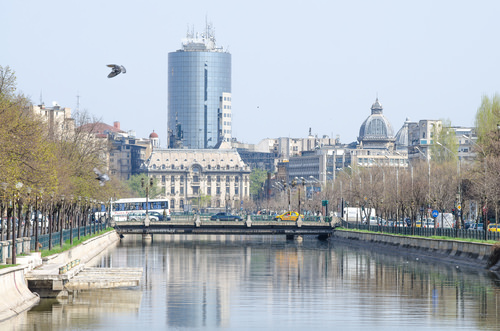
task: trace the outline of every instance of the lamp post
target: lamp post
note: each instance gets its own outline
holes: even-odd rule
[[[442,147],[449,152],[457,157],[457,172],[458,180],[457,201],[457,207],[458,211],[456,217],[456,227],[458,228],[462,226],[461,222],[459,222],[461,217],[461,185],[460,164],[460,159],[459,155],[440,143],[440,142],[436,141],[436,144]]]
[[[78,240],[80,240],[81,232],[80,234],[81,220],[82,215],[81,204],[81,196],[78,197],[77,208],[77,228],[78,228],[77,232]]]
[[[145,222],[148,222],[149,225],[149,213],[148,215],[149,207],[149,201],[148,203],[149,195],[149,191],[152,186],[153,188],[153,177],[150,177],[147,185],[145,182],[144,176],[141,180],[141,185],[144,189],[145,187],[146,201],[146,217]]]
[[[35,214],[34,218],[35,226],[34,224],[35,240],[35,252],[38,252],[39,248],[38,241],[39,228],[38,213],[38,208],[42,203],[42,199],[43,189],[40,189],[39,195],[38,192],[35,197]],[[43,221],[43,213],[42,215],[42,223]],[[40,200],[40,204],[39,205],[38,200]]]
[[[431,197],[431,188],[430,190],[431,184],[431,174],[430,159],[430,155],[428,152],[427,155],[420,150],[418,146],[415,146],[415,147],[419,153],[423,155],[427,160],[428,166],[428,195],[427,200],[430,205]],[[427,220],[429,217],[429,215],[427,215]],[[422,227],[423,225],[423,220],[422,222]],[[428,221],[427,222],[428,224]]]
[[[50,214],[48,226],[49,236],[49,250],[53,249],[52,248],[52,235],[54,220],[54,213],[55,215],[54,208],[54,194],[53,192],[49,195],[51,196],[50,211],[49,216]]]
[[[15,217],[15,213],[16,199],[17,201],[18,207],[20,202],[19,199],[19,192],[23,185],[20,181],[15,186],[16,191],[15,189],[13,205],[12,224],[13,222],[12,231],[12,245],[11,250],[12,260],[12,264],[16,264],[16,230]],[[20,217],[20,213],[18,209],[18,213],[19,223],[21,222]]]
[[[65,197],[63,194],[61,197],[61,203],[59,211],[59,234],[59,243],[62,248],[63,245],[63,227],[64,209],[64,205]]]
[[[2,182],[0,185],[2,188],[2,198],[0,214],[0,222],[1,229],[0,240],[4,241],[4,231],[6,223],[5,220],[4,215],[4,211],[7,206],[6,201],[6,192],[8,184],[6,182]]]

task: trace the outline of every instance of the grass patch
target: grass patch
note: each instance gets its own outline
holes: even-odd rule
[[[377,234],[385,234],[399,236],[411,237],[428,239],[447,240],[460,241],[476,243],[482,243],[493,244],[498,243],[498,241],[492,240],[485,240],[469,238],[448,237],[446,236],[429,236],[431,237],[424,236],[412,235],[396,233],[383,232],[366,230],[362,229],[356,229],[339,227],[338,229],[346,231]]]
[[[75,238],[74,237],[73,242],[72,246],[69,239],[64,242],[62,247],[60,246],[54,247],[50,250],[42,250],[41,253],[41,257],[45,257],[63,252],[68,250],[74,247],[91,238],[96,237],[105,233],[112,231],[114,231],[114,228],[108,228],[104,230],[96,233],[97,234],[90,234],[80,238],[80,239]]]
[[[4,269],[6,268],[18,266],[18,264],[7,264],[5,265],[0,265],[0,269]]]

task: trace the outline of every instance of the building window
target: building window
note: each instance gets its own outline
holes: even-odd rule
[[[235,194],[236,195],[240,194],[239,193],[239,188],[237,187],[234,188]]]
[[[184,176],[182,175],[181,174],[180,178],[181,186],[184,182]]]
[[[239,181],[239,177],[237,176],[235,176],[235,183],[238,183]]]
[[[180,201],[180,206],[179,206],[182,210],[184,207],[184,201],[182,198]]]
[[[170,204],[170,208],[173,209],[175,208],[175,199],[171,199]]]
[[[163,175],[162,174],[162,178],[161,181],[162,179],[162,184],[165,184],[166,180],[165,176]]]
[[[229,182],[230,180],[230,176],[226,176],[226,182]]]
[[[226,188],[226,194],[230,194],[230,188],[228,185]]]
[[[171,182],[174,183],[175,181],[175,176],[172,175],[171,178]]]
[[[221,191],[220,193],[220,187],[216,187],[216,194],[219,195],[220,195]]]
[[[180,187],[180,194],[183,195],[184,193],[184,187]]]
[[[175,186],[171,186],[171,191],[169,192],[173,195],[175,195]]]
[[[217,176],[217,183],[220,183],[221,179],[220,176]]]
[[[211,182],[211,177],[209,174],[207,177],[207,182]]]
[[[207,187],[207,195],[211,195],[211,187]]]

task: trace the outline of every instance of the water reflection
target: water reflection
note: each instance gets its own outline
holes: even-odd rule
[[[487,329],[496,330],[500,327],[498,282],[482,270],[458,268],[442,263],[428,263],[400,255],[391,256],[339,243],[318,241],[314,238],[305,238],[303,242],[287,241],[282,237],[208,236],[154,236],[152,242],[143,242],[141,236],[128,236],[112,251],[96,260],[97,265],[103,267],[144,267],[141,288],[81,293],[74,302],[60,303],[47,302],[27,313],[20,329],[38,329],[28,327],[40,319],[52,329],[138,329],[192,328],[211,329],[217,328],[248,329],[261,327],[291,330],[332,327],[344,330],[366,328],[372,330],[409,329]]]

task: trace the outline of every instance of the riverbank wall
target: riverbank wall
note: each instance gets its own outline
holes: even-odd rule
[[[55,277],[67,278],[71,275],[59,275],[59,267],[77,259],[82,260],[82,265],[97,256],[106,249],[119,242],[119,236],[115,231],[111,231],[90,239],[67,251],[47,257],[41,258],[40,252],[36,253],[31,253],[23,252],[27,255],[17,257],[18,266],[0,269],[0,305],[0,322],[7,320],[31,308],[39,302],[40,297],[37,293],[33,293],[28,285],[30,275],[32,276],[38,273],[47,273],[47,270],[55,274],[46,278]]]
[[[403,250],[412,254],[433,259],[438,259],[453,263],[480,266],[486,267],[492,250],[493,244],[468,242],[457,240],[446,240],[418,237],[413,237],[379,233],[358,232],[354,231],[335,230],[333,234],[334,240],[341,240],[353,242],[357,242],[362,245],[370,245],[371,248],[375,244],[379,247],[394,252]]]
[[[25,271],[25,266],[18,266],[16,267],[11,267],[0,270],[0,297],[2,298],[0,301],[0,322],[1,322],[15,316],[37,304],[40,300],[39,296],[30,291],[27,286],[24,273]]]

